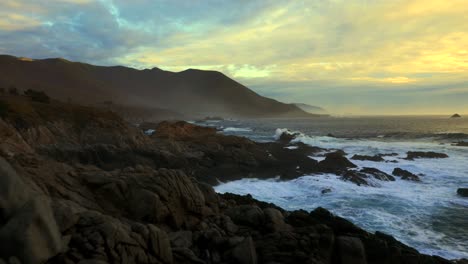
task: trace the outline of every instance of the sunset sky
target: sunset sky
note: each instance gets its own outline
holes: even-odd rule
[[[221,71],[259,93],[286,102],[298,102],[321,106],[336,114],[439,114],[468,113],[468,1],[464,0],[318,0],[302,1],[234,0],[230,1],[172,0],[75,0],[23,1],[1,0],[0,5],[0,53],[35,58],[58,57],[100,65],[122,65],[139,68],[159,67],[166,70],[179,71],[189,68],[209,69]]]

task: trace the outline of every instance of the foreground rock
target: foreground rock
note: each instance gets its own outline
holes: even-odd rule
[[[430,152],[413,151],[409,151],[411,152],[407,152],[407,157],[404,159],[411,160],[422,158],[437,158],[435,159],[442,158],[448,158],[448,155],[444,153],[440,153],[429,151]]]
[[[30,189],[3,158],[0,157],[0,246],[0,258],[9,259],[17,259],[23,263],[41,263],[54,256],[59,253],[62,248],[62,243],[61,236],[51,209],[49,200],[45,195],[35,194]]]
[[[457,189],[457,194],[463,197],[468,197],[468,188],[461,188]]]

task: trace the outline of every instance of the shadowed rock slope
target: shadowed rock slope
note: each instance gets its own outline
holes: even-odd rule
[[[371,234],[321,208],[311,211],[286,211],[272,204],[258,201],[249,196],[240,196],[232,194],[217,195],[211,186],[197,180],[201,172],[210,172],[209,167],[222,171],[223,157],[199,157],[208,153],[219,154],[230,152],[239,154],[225,154],[224,158],[232,166],[236,161],[248,168],[254,163],[261,163],[262,151],[271,154],[264,157],[266,163],[275,158],[274,147],[259,145],[245,139],[219,135],[207,128],[195,127],[185,123],[174,126],[165,122],[159,125],[158,135],[147,136],[135,127],[130,126],[115,114],[82,106],[56,103],[46,104],[31,102],[26,98],[1,98],[9,107],[0,120],[0,263],[80,263],[339,263],[452,263],[441,258],[424,255],[383,233]],[[243,151],[253,154],[254,159],[233,159]],[[221,149],[217,152],[204,151],[196,140],[213,149]],[[210,163],[193,165],[193,161]],[[192,136],[195,132],[200,135],[197,140]]]
[[[24,60],[11,56],[3,55],[0,59],[0,86],[7,88],[12,85],[23,90],[31,89],[43,90],[54,98],[65,100],[71,99],[80,103],[91,104],[109,100],[130,106],[154,108],[155,106],[194,116],[220,115],[234,117],[309,117],[313,116],[291,104],[285,104],[272,99],[261,96],[239,83],[229,78],[220,72],[189,69],[178,73],[165,71],[156,68],[143,70],[138,70],[121,66],[105,67],[69,61],[62,59]]]

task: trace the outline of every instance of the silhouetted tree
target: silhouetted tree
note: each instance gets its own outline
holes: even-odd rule
[[[15,87],[17,86],[11,85],[8,90],[9,94],[14,95],[19,95],[18,89]]]
[[[27,90],[23,93],[34,101],[45,103],[50,103],[50,98],[46,93],[42,91],[38,91],[30,89]]]

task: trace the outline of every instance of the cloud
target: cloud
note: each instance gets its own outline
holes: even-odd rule
[[[205,1],[165,0],[158,1],[146,0],[58,0],[41,3],[30,0],[17,1],[5,0],[0,3],[0,52],[37,58],[58,57],[104,65],[121,64],[139,68],[151,68],[157,66],[164,69],[179,71],[189,68],[219,70],[264,94],[285,101],[299,99],[307,103],[317,103],[329,108],[342,108],[343,104],[354,111],[376,111],[376,107],[389,106],[413,100],[415,108],[421,99],[435,102],[442,93],[447,102],[443,102],[448,112],[452,104],[451,92],[432,92],[431,87],[448,87],[442,89],[459,89],[453,87],[465,87],[468,80],[468,24],[465,19],[468,8],[464,0],[441,1],[412,0],[374,1],[361,0],[249,1],[209,0]],[[360,107],[353,106],[339,98],[344,94]],[[379,92],[387,97],[378,97]],[[404,93],[409,99],[399,96]],[[394,99],[387,103],[389,97]]]

